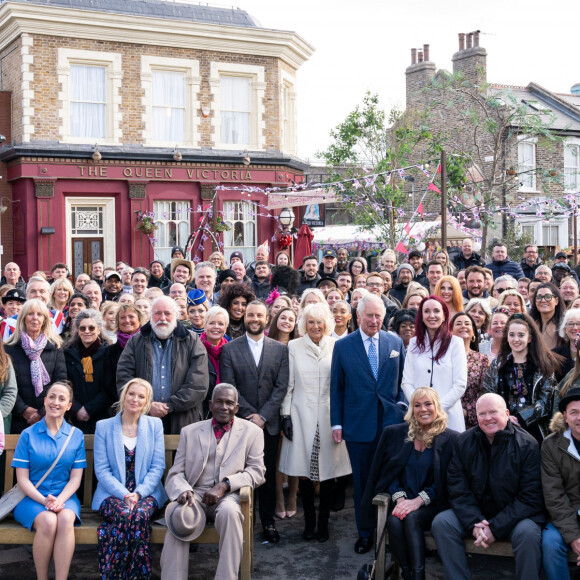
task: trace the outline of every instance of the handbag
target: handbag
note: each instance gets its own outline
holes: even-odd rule
[[[1,521],[14,510],[14,508],[27,496],[17,484],[12,488],[4,493],[0,499],[0,521]],[[64,444],[56,458],[52,464],[35,486],[37,488],[39,487],[57,464],[62,456],[71,438],[75,428],[72,428]]]
[[[373,562],[365,564],[359,568],[357,575],[357,580],[374,580],[375,576],[375,570],[378,553],[375,547],[375,559]],[[387,526],[386,521],[379,541],[378,546],[381,546],[386,532]]]

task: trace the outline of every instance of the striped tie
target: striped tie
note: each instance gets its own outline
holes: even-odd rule
[[[369,340],[370,342],[368,350],[368,357],[371,368],[375,379],[377,379],[378,373],[378,363],[377,350],[375,344],[374,338],[372,336]]]

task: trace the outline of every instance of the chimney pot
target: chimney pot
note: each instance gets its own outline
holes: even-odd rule
[[[469,49],[473,48],[472,47],[472,33],[468,33],[467,36],[466,48]]]
[[[419,63],[423,62],[423,53],[421,49],[418,49],[418,61]]]
[[[480,31],[478,30],[473,33],[473,45],[474,47],[478,47],[479,45],[479,39]]]
[[[411,51],[411,58],[412,62],[411,63],[412,65],[416,64],[417,60],[416,59],[417,54],[416,56],[417,51],[416,48],[412,48]]]
[[[423,47],[424,61],[428,62],[430,60],[429,56],[429,52],[430,48],[429,44],[424,44]]]
[[[459,33],[459,51],[463,51],[465,48],[465,34],[463,33]]]

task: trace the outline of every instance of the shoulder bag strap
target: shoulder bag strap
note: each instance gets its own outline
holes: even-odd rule
[[[56,458],[50,467],[43,476],[34,487],[38,488],[58,463],[70,441],[76,427],[71,426],[71,430],[64,444]]]

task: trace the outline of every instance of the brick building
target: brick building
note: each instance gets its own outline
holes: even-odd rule
[[[569,246],[572,232],[565,208],[550,205],[550,200],[558,200],[580,191],[580,86],[576,85],[568,95],[550,91],[533,82],[524,87],[493,84],[487,78],[487,52],[479,43],[479,32],[459,35],[459,49],[452,57],[452,73],[460,73],[464,89],[446,93],[444,98],[438,99],[438,92],[432,88],[448,72],[438,69],[430,57],[430,45],[411,50],[411,64],[406,70],[406,111],[432,110],[429,122],[435,131],[446,135],[458,151],[474,150],[474,131],[464,115],[457,112],[470,106],[465,96],[470,89],[486,97],[493,95],[509,95],[510,100],[500,105],[514,105],[529,110],[530,115],[550,116],[550,129],[563,138],[562,142],[547,143],[537,138],[528,138],[516,126],[506,127],[506,142],[499,148],[492,143],[485,131],[478,132],[476,162],[470,170],[471,178],[476,182],[478,174],[505,181],[505,197],[498,204],[518,208],[516,221],[525,233],[530,234],[537,244],[545,247],[548,254],[557,248]],[[430,194],[426,204],[429,211],[439,211],[440,199]],[[495,220],[499,228],[490,232],[490,237],[501,236],[502,215],[499,211]],[[415,179],[416,190],[421,192],[426,179],[419,174]],[[489,119],[497,120],[497,112],[488,109]],[[515,219],[506,212],[507,221]],[[513,179],[505,178],[513,173]],[[550,216],[549,223],[543,218]]]
[[[5,210],[1,217],[2,261],[15,260],[26,275],[62,260],[71,266],[74,275],[88,270],[92,259],[101,258],[109,266],[121,259],[132,264],[148,264],[154,256],[167,262],[172,245],[183,245],[200,222],[199,208],[214,202],[214,218],[220,214],[232,229],[222,234],[226,255],[238,248],[251,260],[256,246],[274,235],[276,222],[259,209],[267,203],[263,194],[221,190],[214,199],[216,185],[270,187],[301,180],[305,166],[296,156],[296,72],[314,51],[297,33],[263,28],[244,10],[195,5],[183,0],[0,0],[0,132],[7,138],[0,150],[0,192]],[[143,212],[152,212],[159,229],[150,236],[135,229]],[[204,250],[192,249],[198,257],[207,257],[213,248],[206,242]]]

